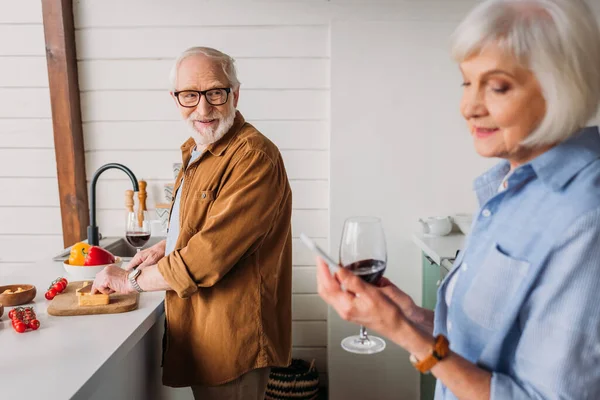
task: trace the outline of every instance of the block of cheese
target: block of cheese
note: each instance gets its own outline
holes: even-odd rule
[[[89,294],[84,294],[78,298],[78,302],[79,306],[87,306],[108,305],[110,302],[109,295],[103,294],[97,294],[93,295]]]
[[[84,282],[81,288],[76,290],[76,294],[78,298],[78,306],[87,306],[108,305],[110,301],[109,295],[105,294],[91,294],[91,288],[92,286],[90,282]]]

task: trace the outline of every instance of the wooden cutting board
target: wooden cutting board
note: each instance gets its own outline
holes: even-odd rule
[[[76,282],[70,282],[65,290],[54,298],[50,303],[47,310],[49,315],[58,316],[70,316],[81,315],[102,314],[121,313],[135,310],[138,306],[139,294],[110,294],[110,302],[108,305],[86,306],[79,306],[76,294],[76,290],[82,287],[84,281],[78,281]]]

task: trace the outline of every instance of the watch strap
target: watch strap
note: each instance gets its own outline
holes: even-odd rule
[[[139,285],[137,281],[137,277],[141,274],[142,270],[135,269],[129,274],[128,279],[133,288],[139,293],[143,292],[143,290]]]
[[[410,360],[414,367],[422,373],[426,373],[430,371],[438,362],[444,359],[448,356],[450,352],[448,339],[442,335],[438,335],[435,339],[435,343],[433,348],[431,352],[427,357],[422,360],[418,360],[411,354]]]

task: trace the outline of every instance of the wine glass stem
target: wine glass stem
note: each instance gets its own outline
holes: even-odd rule
[[[360,339],[361,343],[364,343],[369,341],[369,340],[366,329],[365,327],[361,325],[360,330]]]
[[[142,250],[140,248],[136,248],[136,253],[138,253]]]

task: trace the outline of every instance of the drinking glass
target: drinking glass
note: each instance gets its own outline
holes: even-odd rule
[[[387,256],[385,236],[381,221],[378,217],[352,217],[345,220],[340,249],[340,264],[366,282],[377,285],[384,273],[387,262]],[[374,336],[369,336],[364,326],[361,326],[359,335],[351,336],[342,340],[341,345],[346,351],[359,354],[373,354],[383,351],[387,343],[381,338]]]

